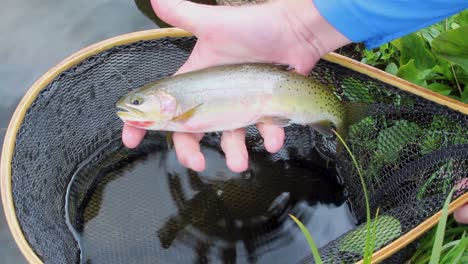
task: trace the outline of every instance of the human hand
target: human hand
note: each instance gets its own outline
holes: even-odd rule
[[[269,1],[263,4],[242,6],[214,6],[198,4],[192,2],[179,0],[151,0],[152,5],[157,15],[169,24],[186,30],[194,34],[198,40],[189,58],[176,74],[222,64],[254,62],[279,63],[291,65],[299,74],[308,74],[320,57],[350,42],[347,38],[338,32],[321,17],[311,0],[289,0]],[[245,128],[240,128],[233,131],[223,131],[221,142],[221,147],[225,154],[227,166],[234,172],[242,172],[248,168],[248,154],[245,142]],[[178,159],[181,164],[196,171],[203,171],[205,167],[205,160],[198,144],[204,135],[199,133],[174,133],[173,140]],[[257,127],[264,140],[266,150],[273,153],[280,150],[284,141],[284,129],[277,126],[257,123]],[[124,144],[130,148],[137,147],[145,135],[147,130],[124,125],[122,139]]]
[[[468,203],[463,206],[459,208],[454,211],[454,216],[455,220],[459,223],[468,224]]]
[[[456,209],[453,214],[455,221],[459,222],[457,223],[468,224],[468,203],[464,203],[466,204]],[[456,185],[456,189],[466,189],[468,186],[468,178],[464,178]]]

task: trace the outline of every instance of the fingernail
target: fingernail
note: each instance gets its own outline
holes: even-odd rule
[[[277,150],[278,146],[278,141],[275,137],[271,137],[266,143],[265,141],[266,145],[266,149],[270,152],[275,152]]]
[[[233,157],[228,160],[228,167],[233,171],[237,173],[240,173],[246,170],[248,166],[246,166],[247,162],[246,157],[245,157],[242,155],[238,155]]]
[[[203,169],[202,167],[203,167],[201,163],[203,162],[203,155],[200,153],[196,153],[198,154],[194,155],[188,159],[187,164],[190,169],[197,171],[199,171]]]
[[[189,168],[194,169],[197,165],[198,161],[197,161],[196,157],[192,157],[190,158],[189,158],[187,163],[188,167],[191,167]]]

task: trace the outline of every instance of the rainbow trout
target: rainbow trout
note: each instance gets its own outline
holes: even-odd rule
[[[116,113],[125,123],[131,126],[152,130],[176,132],[216,132],[235,129],[258,123],[268,123],[284,127],[294,123],[311,126],[326,137],[333,136],[331,128],[334,126],[338,133],[343,132],[350,113],[349,107],[338,99],[330,88],[309,77],[298,74],[292,71],[285,65],[257,63],[216,66],[172,76],[146,85],[129,93],[120,99],[116,105],[120,110]]]

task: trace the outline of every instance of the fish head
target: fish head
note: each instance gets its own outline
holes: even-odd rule
[[[163,130],[170,122],[174,118],[176,114],[177,103],[175,97],[163,91],[159,91],[151,93],[148,93],[137,91],[130,93],[123,97],[117,102],[116,106],[119,110],[117,113],[118,117],[126,124],[135,127],[154,130]]]

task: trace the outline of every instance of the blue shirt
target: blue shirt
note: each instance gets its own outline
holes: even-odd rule
[[[439,22],[448,17],[462,11],[468,7],[468,0],[359,0],[313,0],[315,5],[322,16],[341,33],[353,42],[363,42],[369,50],[392,40],[419,30],[420,29]]]

